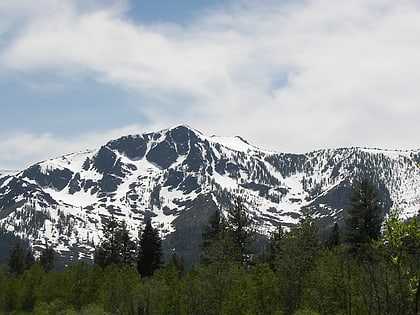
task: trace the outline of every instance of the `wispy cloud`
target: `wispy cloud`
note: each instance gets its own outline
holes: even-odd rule
[[[358,145],[396,147],[404,148],[418,146],[420,107],[420,90],[417,85],[420,79],[420,8],[417,0],[380,0],[329,1],[325,0],[237,2],[199,17],[188,25],[164,24],[142,24],[127,18],[128,3],[122,1],[108,2],[106,6],[97,2],[88,7],[77,1],[58,2],[45,0],[33,7],[18,1],[16,5],[2,4],[2,11],[9,16],[8,21],[0,24],[0,34],[7,34],[1,42],[0,67],[4,72],[17,71],[49,71],[65,75],[89,76],[99,81],[143,94],[156,102],[156,107],[138,108],[148,115],[153,127],[184,121],[208,133],[240,134],[261,146],[278,150],[303,151],[321,147]],[[10,16],[26,20],[19,27]]]

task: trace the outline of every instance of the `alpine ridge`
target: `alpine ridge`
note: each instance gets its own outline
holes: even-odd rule
[[[248,210],[257,232],[262,235],[267,235],[279,224],[286,226],[296,223],[302,215],[310,213],[321,227],[329,227],[335,222],[341,222],[345,218],[352,181],[359,176],[368,176],[378,187],[383,198],[385,211],[398,210],[403,217],[415,215],[420,210],[420,150],[403,151],[360,148],[346,148],[319,150],[305,154],[278,153],[261,150],[251,145],[240,137],[207,136],[187,126],[182,125],[157,132],[126,136],[110,141],[98,149],[74,153],[37,163],[24,170],[16,172],[0,171],[0,235],[12,235],[28,242],[36,252],[49,243],[66,261],[78,259],[91,259],[94,246],[100,241],[102,226],[111,216],[125,221],[133,236],[137,236],[146,219],[151,218],[154,226],[158,228],[164,240],[164,249],[168,255],[172,250],[192,260],[197,256],[202,226],[215,209],[227,209],[235,196],[240,196]]]

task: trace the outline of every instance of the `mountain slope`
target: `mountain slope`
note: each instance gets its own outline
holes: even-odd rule
[[[257,231],[265,235],[278,224],[288,225],[296,223],[301,215],[308,212],[318,218],[321,225],[327,226],[344,218],[352,179],[358,176],[369,176],[380,188],[386,209],[399,209],[404,217],[416,214],[420,207],[420,150],[406,151],[390,151],[377,149],[349,148],[316,151],[305,154],[289,154],[264,151],[252,146],[239,137],[208,137],[185,125],[156,132],[122,137],[108,142],[99,149],[75,153],[35,164],[24,171],[12,173],[0,172],[0,230],[11,232],[30,242],[35,249],[42,248],[47,242],[68,259],[91,258],[93,245],[99,243],[102,226],[111,215],[125,221],[135,237],[145,220],[152,217],[152,222],[161,231],[167,253],[173,249],[185,255],[196,256],[202,226],[215,208],[227,208],[234,196],[239,195],[244,200]]]

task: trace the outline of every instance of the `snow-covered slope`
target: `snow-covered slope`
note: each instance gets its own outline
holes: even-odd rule
[[[367,175],[380,187],[386,209],[397,209],[405,216],[415,215],[420,208],[420,151],[394,151],[360,148],[346,148],[331,150],[321,150],[304,154],[288,154],[263,151],[251,145],[239,137],[206,136],[184,125],[153,133],[126,136],[109,142],[99,149],[71,154],[38,163],[23,171],[14,173],[0,172],[0,229],[9,231],[29,241],[36,250],[48,243],[52,245],[63,255],[74,258],[91,257],[93,245],[99,243],[103,223],[111,216],[125,220],[133,235],[137,235],[146,218],[151,218],[154,225],[158,227],[165,239],[166,248],[188,253],[198,244],[202,225],[215,208],[227,209],[234,196],[242,196],[259,233],[266,234],[278,224],[288,225],[296,223],[302,213],[311,212],[325,227],[342,218],[345,214],[352,181],[356,176]]]

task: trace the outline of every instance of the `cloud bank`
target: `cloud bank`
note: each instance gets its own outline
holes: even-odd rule
[[[420,6],[417,0],[372,0],[336,1],[318,0],[296,1],[236,1],[202,15],[186,24],[162,23],[144,24],[129,17],[129,3],[124,1],[92,2],[87,6],[81,1],[44,1],[16,1],[0,4],[0,71],[6,74],[22,71],[30,73],[49,72],[65,77],[82,76],[145,96],[155,102],[151,106],[139,105],[138,110],[149,118],[148,129],[160,128],[179,123],[187,123],[204,132],[229,135],[240,134],[259,147],[283,151],[303,152],[323,147],[352,146],[371,146],[393,148],[418,148],[420,101]]]

